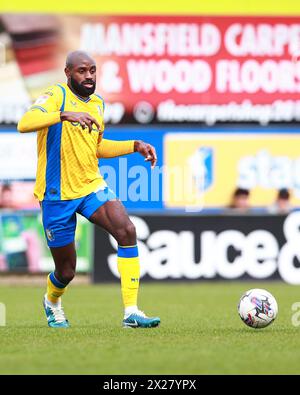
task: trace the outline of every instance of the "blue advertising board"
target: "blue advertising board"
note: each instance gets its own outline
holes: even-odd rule
[[[251,206],[256,207],[266,207],[272,204],[279,188],[288,188],[292,193],[292,205],[300,207],[300,156],[298,148],[300,143],[300,128],[296,125],[280,127],[238,126],[229,126],[199,127],[185,125],[177,126],[172,125],[130,126],[123,127],[109,125],[104,132],[105,138],[115,140],[142,140],[151,144],[157,149],[157,165],[155,169],[151,169],[150,163],[144,161],[143,157],[137,153],[116,158],[100,159],[99,164],[102,174],[107,182],[130,212],[153,212],[168,213],[185,211],[198,212],[204,210],[219,210],[229,205],[231,195],[236,188],[240,187],[251,190]],[[36,153],[32,148],[34,144],[34,133],[20,136],[14,128],[0,130],[0,148],[5,156],[9,147],[14,147],[15,157],[19,157],[22,153],[17,150],[18,141],[22,141],[20,145],[23,149],[24,161],[26,166],[19,161],[11,161],[12,154],[0,163],[0,180],[18,179],[27,180],[34,178],[34,170],[30,163],[36,164]],[[12,163],[7,167],[8,159]]]

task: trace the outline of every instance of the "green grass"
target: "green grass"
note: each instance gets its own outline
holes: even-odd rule
[[[44,289],[39,287],[11,286],[0,286],[0,302],[5,303],[7,311],[7,327],[0,327],[0,374],[211,374],[232,374],[236,373],[251,374],[300,374],[300,327],[294,327],[291,322],[292,312],[291,307],[294,302],[300,301],[300,288],[280,283],[226,283],[142,284],[140,294],[140,306],[149,315],[160,315],[162,322],[161,327],[153,329],[121,329],[122,310],[120,300],[120,291],[118,285],[86,286],[71,286],[64,298],[64,307],[72,326],[68,329],[51,329],[47,327],[41,301]],[[237,315],[237,303],[244,290],[255,287],[267,289],[275,295],[279,305],[279,315],[276,321],[268,328],[257,330],[246,327]]]

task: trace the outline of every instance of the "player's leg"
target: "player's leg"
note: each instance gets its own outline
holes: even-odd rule
[[[104,229],[114,237],[118,243],[118,269],[121,279],[121,288],[123,301],[125,310],[123,324],[126,327],[154,327],[160,324],[160,320],[158,317],[150,318],[145,316],[137,307],[137,301],[139,285],[139,280],[140,268],[135,228],[122,204],[119,200],[115,199],[107,201],[95,210],[93,210],[91,215],[87,215],[91,210],[90,206],[87,212],[83,210],[82,214],[86,216],[90,221]],[[99,205],[99,201],[94,203]]]
[[[55,271],[49,274],[47,280],[47,291],[43,303],[49,327],[69,327],[69,323],[65,316],[62,306],[61,298],[65,291],[68,285],[72,280],[74,278],[76,265],[76,253],[74,243],[74,241],[66,246],[53,248],[55,247],[50,248],[55,264]]]
[[[104,204],[95,211],[90,218],[90,221],[104,229],[114,237],[118,243],[118,256],[117,263],[121,281],[122,296],[126,315],[137,309],[137,302],[139,283],[140,270],[135,228],[133,224],[130,220],[121,202],[117,200],[111,200]]]
[[[77,206],[69,202],[42,202],[43,223],[47,240],[55,265],[55,270],[48,275],[47,282],[47,291],[44,297],[43,303],[49,327],[69,327],[68,321],[65,317],[61,302],[61,298],[65,291],[67,286],[72,280],[75,274],[76,262],[76,254],[74,241],[76,225],[76,215],[75,211]]]
[[[54,247],[50,248],[51,252],[55,265],[55,271],[49,274],[47,282],[47,297],[49,301],[53,303],[57,303],[61,297],[63,295],[68,284],[71,282],[75,275],[76,263],[76,253],[75,246],[74,242],[72,242],[66,246],[60,247]]]

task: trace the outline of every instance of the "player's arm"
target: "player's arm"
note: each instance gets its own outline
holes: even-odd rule
[[[139,140],[118,141],[105,139],[102,139],[98,146],[97,155],[98,158],[108,158],[120,156],[133,153],[134,152],[138,152],[145,157],[145,161],[151,161],[151,167],[154,168],[156,164],[157,160],[156,152],[154,147],[149,144]]]
[[[22,117],[19,121],[17,127],[19,132],[23,133],[30,132],[43,129],[55,124],[61,122],[60,115],[61,117],[60,109],[63,99],[62,89],[58,86],[54,86],[47,89],[36,101]]]
[[[62,90],[57,86],[50,88],[41,96],[37,100],[34,104],[23,116],[20,120],[17,127],[20,133],[32,132],[43,129],[63,121],[78,122],[84,128],[88,127],[91,132],[94,123],[99,130],[102,130],[99,124],[94,117],[87,113],[81,112],[61,112],[60,109],[62,104],[63,98]]]
[[[22,133],[27,132],[31,132],[45,128],[46,128],[60,122],[66,121],[73,122],[79,122],[83,129],[88,127],[90,132],[92,129],[92,125],[95,124],[100,131],[101,128],[99,124],[90,114],[81,112],[64,112],[56,111],[48,113],[33,108],[26,112],[19,122],[18,125],[18,130]]]
[[[45,113],[40,110],[31,109],[25,113],[18,123],[17,128],[19,132],[23,133],[36,131],[41,129],[46,128],[57,123],[61,122],[60,117],[60,112]]]

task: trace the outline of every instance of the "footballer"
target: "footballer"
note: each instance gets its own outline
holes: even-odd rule
[[[137,301],[139,282],[139,260],[135,227],[130,220],[122,204],[108,186],[99,172],[98,158],[108,158],[138,152],[154,167],[157,160],[154,147],[141,141],[116,141],[103,138],[104,124],[103,117],[105,106],[102,97],[94,93],[96,86],[96,62],[84,51],[74,51],[67,56],[65,70],[67,83],[56,84],[45,91],[18,122],[18,130],[22,133],[37,131],[38,166],[34,193],[41,206],[44,231],[55,265],[55,270],[47,276],[47,291],[44,297],[43,303],[49,327],[70,327],[63,309],[61,299],[68,285],[74,277],[76,266],[76,253],[74,241],[77,213],[85,217],[91,222],[109,232],[118,242],[118,254],[117,263],[121,281],[121,290],[124,307],[124,317],[122,323],[124,327],[138,327],[149,328],[158,326],[161,320],[157,317],[149,318],[138,308]]]

